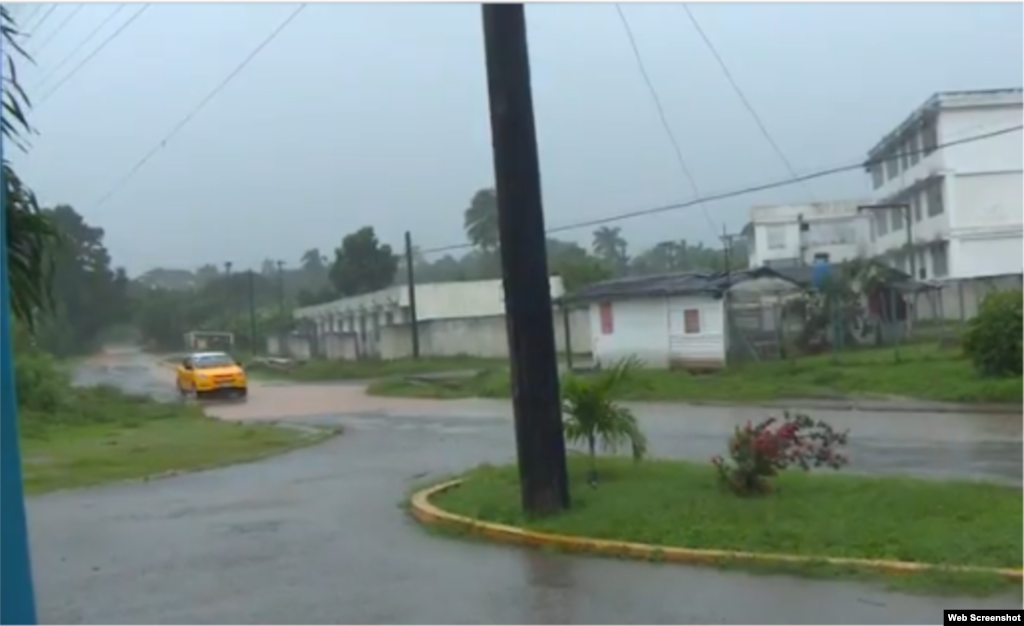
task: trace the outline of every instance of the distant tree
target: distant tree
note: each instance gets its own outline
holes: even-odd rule
[[[476,192],[471,200],[470,205],[464,212],[464,229],[470,242],[484,252],[491,252],[497,250],[499,242],[498,211],[496,192],[495,188],[486,188]]]
[[[373,292],[390,286],[393,282],[398,266],[398,261],[390,246],[379,242],[372,227],[367,226],[345,236],[340,247],[335,250],[335,259],[329,270],[330,281],[339,295],[344,297]]]
[[[592,248],[595,255],[609,262],[619,270],[624,270],[628,262],[627,247],[627,241],[622,237],[620,228],[604,226],[594,230]]]
[[[123,269],[113,268],[110,255],[103,243],[104,231],[100,228],[91,226],[69,205],[60,205],[45,212],[60,234],[62,243],[54,252],[53,292],[58,305],[53,314],[47,318],[40,335],[40,344],[56,354],[75,354],[91,349],[102,332],[113,326],[130,321],[131,311],[128,295],[128,279]]]
[[[216,280],[220,275],[220,269],[214,264],[208,263],[199,267],[194,273],[196,282],[201,286],[206,284],[213,280]]]

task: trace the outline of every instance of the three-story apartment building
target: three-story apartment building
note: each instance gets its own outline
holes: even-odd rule
[[[886,257],[895,267],[909,272],[915,268],[919,279],[966,278],[1021,273],[1024,250],[1024,178],[1024,153],[1020,128],[1024,121],[1023,92],[1018,89],[937,93],[869,151],[865,166],[870,175],[874,204],[910,204],[909,225],[902,210],[874,210],[869,221],[873,254]],[[911,241],[908,245],[908,227],[911,231]]]

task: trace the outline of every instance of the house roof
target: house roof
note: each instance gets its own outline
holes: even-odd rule
[[[765,267],[750,269],[738,270],[728,274],[724,272],[681,272],[619,278],[590,284],[567,296],[565,300],[572,302],[586,301],[702,294],[717,296],[736,283],[755,278],[772,277],[794,282],[774,269]]]

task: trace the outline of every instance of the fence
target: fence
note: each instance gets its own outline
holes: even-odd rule
[[[823,296],[796,290],[772,294],[759,294],[755,297],[742,297],[732,293],[726,302],[727,331],[729,335],[729,358],[731,362],[764,361],[824,353],[838,353],[874,347],[890,346],[897,349],[907,344],[940,343],[955,343],[967,322],[974,317],[987,294],[1004,290],[1021,288],[1022,275],[1016,275],[953,280],[918,285],[913,290],[882,292],[853,304],[837,305]]]

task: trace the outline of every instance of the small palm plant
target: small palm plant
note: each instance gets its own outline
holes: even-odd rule
[[[614,452],[627,443],[631,447],[633,458],[638,461],[646,455],[647,442],[634,415],[629,409],[618,404],[612,398],[614,391],[626,381],[639,364],[635,359],[625,359],[617,362],[610,368],[596,375],[583,377],[570,375],[563,379],[562,400],[565,438],[572,443],[586,442],[590,460],[589,482],[592,486],[597,484],[596,454],[598,443],[605,451]]]

